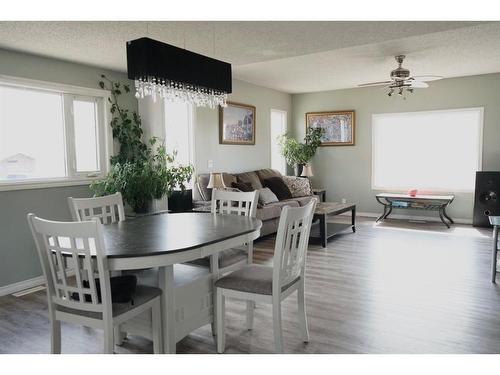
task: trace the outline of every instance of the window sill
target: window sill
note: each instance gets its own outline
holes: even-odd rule
[[[0,192],[7,191],[23,190],[40,189],[59,187],[88,185],[94,181],[99,179],[103,177],[95,177],[93,178],[69,179],[38,180],[30,180],[14,182],[0,182]]]

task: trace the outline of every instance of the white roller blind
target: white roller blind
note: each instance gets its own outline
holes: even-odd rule
[[[398,189],[403,190],[413,188],[424,190],[447,191],[473,191],[475,179],[475,172],[481,169],[483,113],[483,108],[466,108],[438,111],[384,114],[373,115],[372,122],[373,159],[372,172],[372,188],[377,189]]]

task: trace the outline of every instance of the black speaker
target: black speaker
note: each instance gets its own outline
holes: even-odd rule
[[[488,216],[500,216],[500,172],[476,172],[475,198],[474,201],[473,226],[480,227],[490,227],[490,224]]]

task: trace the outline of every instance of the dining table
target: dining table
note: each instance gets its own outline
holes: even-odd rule
[[[176,343],[195,329],[214,322],[213,305],[213,284],[216,273],[199,266],[188,266],[183,263],[210,256],[212,263],[217,261],[218,254],[222,251],[241,246],[253,247],[253,241],[259,237],[262,222],[254,218],[243,216],[188,212],[189,213],[167,213],[147,215],[103,226],[109,271],[124,271],[152,269],[158,270],[155,282],[162,291],[162,329],[163,339],[162,348],[165,353],[176,353]],[[148,325],[136,323],[122,329],[127,333]]]

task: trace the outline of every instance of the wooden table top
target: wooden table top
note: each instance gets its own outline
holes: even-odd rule
[[[454,199],[454,195],[429,195],[417,194],[417,195],[413,197],[407,194],[385,193],[381,193],[376,195],[376,196],[381,198],[402,199],[412,199],[416,200],[420,199],[425,200],[437,200],[450,201]]]
[[[195,249],[259,230],[262,225],[260,220],[248,217],[232,215],[214,215],[203,213],[174,213],[139,217],[129,220],[103,226],[104,237],[108,258],[119,258],[152,256],[185,251]]]
[[[351,209],[355,207],[355,204],[350,203],[328,202],[318,202],[316,206],[315,213],[315,214],[319,215],[323,215],[334,214],[337,212]]]

